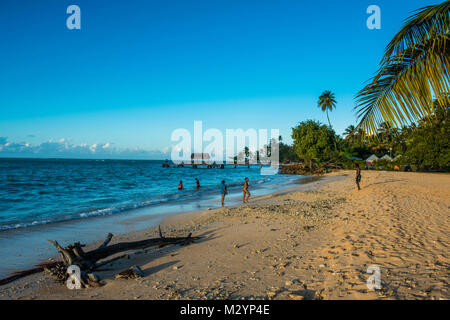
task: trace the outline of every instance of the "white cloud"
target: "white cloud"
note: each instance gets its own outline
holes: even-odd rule
[[[8,141],[6,137],[0,137],[0,157],[29,157],[82,158],[111,158],[134,159],[165,159],[168,155],[169,148],[165,148],[164,151],[156,150],[145,150],[138,147],[128,148],[120,148],[114,147],[114,143],[109,142],[105,143],[95,143],[90,145],[86,143],[76,144],[71,143],[70,139],[64,138],[55,140],[51,139],[38,145],[23,142],[19,143]]]

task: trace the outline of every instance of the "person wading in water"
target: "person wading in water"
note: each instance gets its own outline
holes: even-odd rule
[[[200,188],[200,184],[198,179],[196,177],[195,179],[196,185],[196,189],[199,190]]]
[[[224,202],[225,196],[226,195],[228,194],[227,187],[225,183],[225,180],[222,180],[222,183],[220,187],[221,195],[221,204],[222,208],[224,206]]]
[[[243,203],[248,203],[248,200],[251,194],[250,193],[248,190],[249,185],[248,180],[248,178],[245,178],[245,180],[243,190]],[[247,199],[246,197],[247,194]]]

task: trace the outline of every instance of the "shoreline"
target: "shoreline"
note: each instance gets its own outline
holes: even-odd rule
[[[191,232],[202,239],[188,246],[176,246],[162,249],[152,248],[130,252],[129,258],[112,263],[107,271],[97,272],[106,285],[99,288],[69,290],[56,282],[46,273],[34,274],[1,287],[0,299],[295,299],[449,299],[448,285],[450,260],[448,256],[449,235],[448,214],[450,191],[441,187],[450,184],[450,175],[432,175],[425,173],[381,172],[363,171],[362,190],[358,192],[354,187],[353,171],[338,171],[313,182],[254,199],[250,203],[221,209],[192,211],[171,216],[161,222],[162,234],[170,236],[184,236]],[[380,265],[382,290],[369,290],[366,285],[368,265]],[[115,237],[111,243],[136,240],[156,236],[156,227]],[[145,277],[135,280],[114,279],[114,275],[132,265],[140,265]],[[88,245],[87,250],[101,241]]]
[[[10,276],[13,272],[31,268],[56,256],[53,248],[45,240],[57,240],[61,243],[71,243],[78,241],[85,243],[95,243],[103,239],[109,231],[115,234],[127,234],[144,230],[157,226],[166,218],[171,216],[204,209],[219,207],[220,201],[216,193],[210,190],[203,193],[193,199],[184,199],[145,206],[109,215],[93,216],[85,218],[74,219],[0,231],[0,256],[4,257],[0,271],[0,279]],[[308,177],[298,176],[286,176],[286,179],[272,183],[257,184],[253,186],[253,192],[264,195],[272,192],[271,188],[278,190],[288,189],[297,184],[302,184],[304,179],[309,179]],[[226,199],[234,205],[238,204],[241,195],[240,188],[233,187]],[[99,225],[107,233],[98,235]],[[24,258],[14,258],[18,256]]]
[[[197,202],[217,195],[216,189],[219,189],[219,185],[215,186],[204,186],[200,190],[190,189],[184,189],[180,194],[180,191],[166,195],[169,199],[157,199],[162,195],[156,195],[157,198],[126,205],[112,205],[111,207],[97,208],[91,211],[70,213],[68,217],[61,219],[53,220],[49,220],[18,222],[9,222],[9,224],[0,226],[0,232],[5,232],[19,230],[29,230],[29,229],[55,225],[60,224],[75,222],[79,220],[84,221],[90,218],[98,218],[125,214],[133,211],[174,205],[182,203],[188,203]],[[254,190],[261,190],[272,184],[279,185],[280,182],[275,182],[265,181],[265,182],[253,184],[252,186]],[[230,184],[229,188],[233,192],[240,191],[240,185]],[[278,174],[279,176],[292,177],[296,177],[297,175],[285,174]],[[179,195],[182,197],[175,199],[170,199],[174,195]],[[296,183],[293,178],[287,184],[292,184]],[[299,177],[308,177],[305,175],[298,175]],[[281,181],[282,184],[287,182]],[[303,179],[299,178],[296,181]]]
[[[289,187],[279,190],[273,192],[265,195],[255,196],[251,196],[249,204],[253,204],[255,205],[263,203],[264,201],[274,197],[295,192],[299,192],[308,190],[310,188],[318,188],[318,183],[319,181],[324,180],[322,183],[328,183],[330,179],[324,179],[324,176],[301,176],[305,178],[299,178],[297,182],[293,185]],[[233,209],[241,207],[247,204],[240,203],[231,205],[227,205],[223,208],[218,207],[218,208],[203,210],[198,210],[183,212],[168,216],[161,221],[161,228],[165,225],[177,224],[182,222],[186,222],[190,219],[215,210],[228,209]],[[316,185],[310,185],[316,181],[317,183]],[[243,192],[239,192],[240,195]]]

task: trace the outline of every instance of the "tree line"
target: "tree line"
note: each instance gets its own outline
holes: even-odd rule
[[[336,108],[337,102],[333,93],[328,89],[319,97],[318,107],[327,114],[328,126],[310,119],[302,122],[292,129],[293,145],[287,145],[281,142],[279,148],[281,161],[300,161],[311,168],[332,161],[346,165],[374,154],[379,157],[388,154],[394,161],[379,161],[385,166],[413,166],[419,170],[437,170],[448,171],[450,166],[449,94],[450,80],[449,72],[450,64],[450,0],[438,4],[425,7],[414,12],[405,22],[402,28],[387,45],[377,73],[355,97],[356,103],[355,110],[358,120],[357,126],[350,125],[345,131],[344,137],[337,136],[330,123],[329,112]]]
[[[375,135],[367,136],[362,129],[351,125],[345,130],[343,137],[337,135],[330,125],[326,125],[314,120],[308,120],[301,122],[292,129],[293,145],[288,145],[281,141],[279,149],[281,162],[302,162],[310,168],[316,167],[332,161],[345,167],[352,167],[355,161],[364,160],[373,154],[380,158],[387,154],[395,160],[384,162],[384,167],[405,166],[414,166],[419,170],[429,170],[450,171],[450,104],[444,109],[438,109],[433,117],[424,117],[416,123],[398,128],[393,128],[385,123],[381,123],[377,130]]]

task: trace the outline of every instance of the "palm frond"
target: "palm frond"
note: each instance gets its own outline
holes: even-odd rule
[[[392,56],[400,56],[403,51],[414,46],[415,45],[433,37],[433,34],[445,34],[449,32],[450,20],[450,0],[446,0],[440,4],[425,7],[416,11],[417,12],[407,19],[403,27],[395,36],[387,46],[381,64],[385,64],[390,60]]]
[[[404,50],[388,60],[381,68],[370,84],[361,90],[356,97],[357,106],[355,108],[360,121],[357,127],[362,129],[369,135],[375,134],[378,126],[383,122],[393,128],[407,123],[416,121],[434,112],[433,101],[433,93],[439,101],[449,90],[449,69],[450,58],[449,33],[431,38]]]

